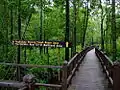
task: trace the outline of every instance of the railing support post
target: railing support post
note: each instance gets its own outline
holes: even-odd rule
[[[63,65],[62,78],[62,90],[67,90],[67,61],[65,61]]]
[[[25,85],[29,88],[24,90],[35,90],[34,86],[35,82],[35,76],[31,74],[27,74],[29,75],[25,75],[23,78],[23,83],[25,83]],[[21,90],[21,89],[20,88],[20,90]]]
[[[120,90],[120,64],[117,64],[113,66],[113,90]]]

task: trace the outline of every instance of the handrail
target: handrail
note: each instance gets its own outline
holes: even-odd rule
[[[67,85],[69,86],[71,83],[71,81],[73,77],[75,74],[76,70],[78,70],[78,68],[82,62],[87,52],[93,49],[95,47],[93,46],[89,47],[87,47],[82,51],[79,53],[75,54],[73,58],[68,62],[67,67],[68,71],[67,72]]]
[[[62,86],[63,85],[51,84],[45,84],[39,83],[35,83],[35,87],[43,86],[48,87],[54,87],[61,88]]]
[[[10,63],[0,63],[0,65],[4,65],[13,66],[17,67],[15,66],[22,67],[27,67],[31,68],[35,67],[40,68],[62,68],[62,66],[58,66],[50,65],[40,65],[28,64],[22,64]]]
[[[78,53],[74,55],[70,60],[67,65],[69,66],[74,60],[77,56],[78,54]]]
[[[81,57],[77,64],[77,66],[76,64],[73,70],[72,70],[70,75],[68,76],[67,81],[68,87],[71,82],[72,78],[73,77],[75,73],[78,68],[79,65],[82,61],[84,59],[85,53],[84,56]]]
[[[109,82],[110,82],[111,86],[113,86],[113,74],[111,70],[112,66],[114,65],[112,61],[111,61],[109,57],[108,57],[101,51],[96,48],[95,47],[95,52],[101,63],[103,70],[105,73],[107,77]]]
[[[18,90],[23,90],[27,88],[27,85],[24,83],[23,82],[17,82],[17,81],[0,81],[0,86],[3,86],[3,87],[12,87],[13,88],[14,87],[14,88],[21,88],[21,89]],[[36,83],[34,84],[34,87],[44,86],[44,87],[57,87],[57,88],[61,88],[62,87],[62,85],[57,85],[57,84],[42,84],[42,83]],[[22,88],[21,88],[22,87]]]
[[[39,68],[56,68],[62,70],[62,75],[60,77],[62,81],[60,82],[62,83],[56,84],[48,84],[36,83],[32,82],[34,83],[31,82],[26,83],[26,81],[20,82],[16,82],[12,81],[8,83],[5,82],[7,81],[0,81],[0,86],[11,87],[15,87],[20,89],[18,90],[26,90],[27,87],[27,90],[29,90],[30,87],[34,89],[31,90],[35,90],[35,88],[40,86],[47,87],[56,88],[60,88],[62,90],[67,90],[67,88],[71,83],[71,81],[73,77],[75,74],[75,73],[78,69],[78,68],[82,62],[87,52],[93,49],[95,47],[91,46],[93,47],[88,47],[84,49],[84,50],[79,53],[75,54],[74,57],[71,58],[69,62],[66,62],[61,66],[45,65],[38,65],[28,64],[24,64],[8,63],[0,63],[0,65],[5,65],[17,67],[21,67],[32,68],[34,67]],[[32,80],[32,78],[30,78],[30,82]],[[29,81],[28,79],[29,77],[26,79]],[[2,85],[3,84],[5,85]]]
[[[24,84],[20,82],[16,81],[0,81],[0,86],[6,87],[10,87],[19,88],[22,86],[24,86]]]
[[[109,60],[111,59],[105,55],[102,51],[100,51],[96,48],[95,47],[96,54],[99,55],[99,59],[101,57],[104,63],[105,61],[103,59],[107,60],[108,63],[112,65],[114,65],[112,61],[113,60]],[[100,57],[100,55],[101,55],[101,56]]]
[[[111,59],[105,55],[105,57],[109,62],[112,66],[114,65]]]

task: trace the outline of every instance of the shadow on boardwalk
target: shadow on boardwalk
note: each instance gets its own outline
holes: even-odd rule
[[[90,51],[89,51],[85,57],[85,58],[80,67],[79,66],[79,71],[77,72],[76,73],[75,77],[73,78],[72,83],[68,89],[69,90],[110,90],[112,89],[108,89],[108,80],[106,79],[104,74],[103,74],[101,66],[98,59],[95,54],[95,49],[94,49]]]

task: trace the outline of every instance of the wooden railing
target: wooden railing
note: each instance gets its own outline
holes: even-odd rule
[[[62,66],[58,66],[42,65],[37,65],[23,64],[7,63],[0,63],[2,65],[6,65],[16,67],[22,67],[31,68],[35,67],[40,68],[53,68],[60,69],[60,70],[62,74],[61,73],[60,78],[61,82],[58,84],[50,84],[36,83],[35,80],[35,76],[33,75],[26,75],[23,77],[23,81],[22,82],[14,81],[0,81],[0,87],[7,87],[18,88],[20,90],[35,90],[35,88],[38,88],[42,86],[48,88],[46,87],[54,88],[51,90],[67,90],[68,87],[71,83],[71,81],[73,77],[74,76],[76,71],[77,71],[85,56],[87,52],[93,49],[94,47],[92,46],[90,47],[86,47],[82,52],[78,53],[75,54],[74,57],[72,57],[69,61],[68,63],[66,60]]]
[[[82,52],[78,53],[71,59],[70,60],[67,65],[67,85],[68,87],[71,83],[72,78],[75,74],[75,73],[78,69],[80,65],[84,59],[85,56],[87,52],[93,49],[95,47],[93,46],[89,47],[86,47]]]
[[[98,57],[103,69],[103,71],[106,75],[107,78],[109,82],[108,86],[109,85],[112,89],[113,90],[120,90],[120,84],[119,86],[120,82],[120,63],[118,62],[111,62],[113,61],[109,59],[111,58],[109,58],[101,51],[96,48],[95,51],[95,52],[97,56]]]

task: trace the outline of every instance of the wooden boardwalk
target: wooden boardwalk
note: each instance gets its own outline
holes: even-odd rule
[[[72,83],[68,89],[69,90],[110,90],[112,89],[108,89],[108,83],[107,79],[106,79],[104,74],[103,74],[101,66],[98,59],[95,54],[95,50],[94,49],[90,51],[89,51],[85,57],[84,61],[83,62],[79,68],[79,69],[78,73],[77,71],[75,77],[73,77]]]

